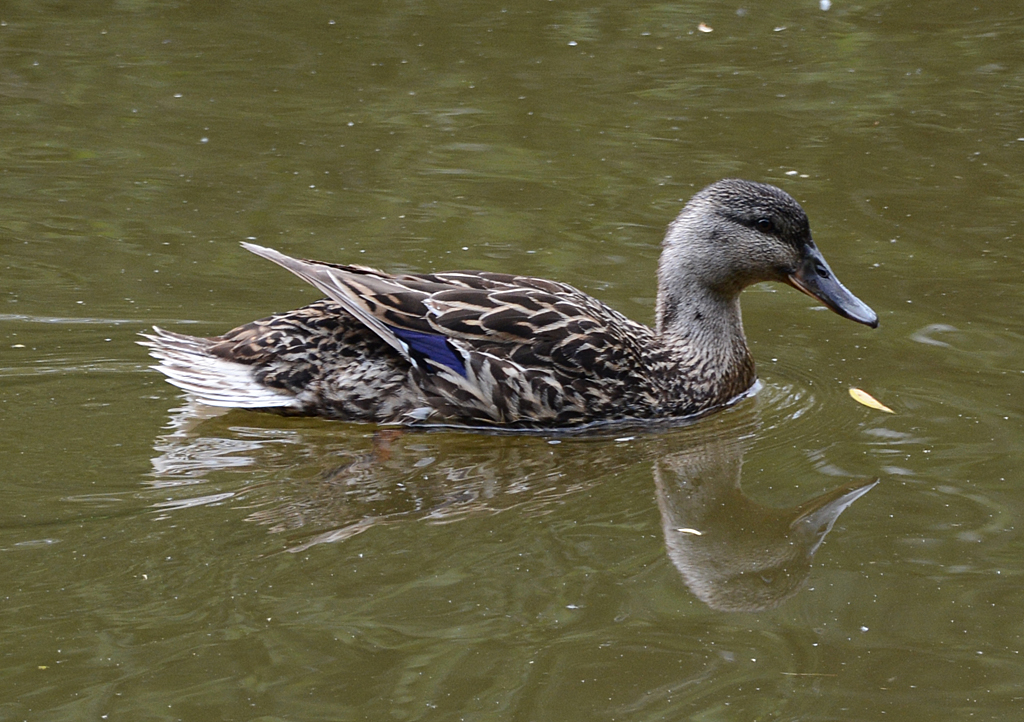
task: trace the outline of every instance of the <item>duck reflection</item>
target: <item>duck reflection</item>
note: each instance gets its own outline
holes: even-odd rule
[[[745,496],[740,486],[744,436],[706,437],[683,451],[672,453],[654,461],[654,476],[667,552],[691,592],[709,606],[720,611],[763,611],[777,606],[800,591],[810,574],[812,558],[840,514],[879,482],[850,482],[788,509],[763,506]]]
[[[250,509],[247,519],[284,536],[286,551],[298,552],[319,544],[344,540],[371,528],[418,519],[433,523],[451,523],[470,515],[491,514],[515,508],[524,516],[549,513],[555,504],[624,473],[652,465],[667,553],[690,591],[709,606],[720,611],[759,611],[775,607],[797,593],[809,577],[812,557],[840,514],[878,482],[851,482],[791,508],[766,507],[745,496],[740,486],[743,455],[761,425],[752,403],[690,427],[582,438],[384,431],[368,427],[279,420],[261,428],[225,424],[247,416],[233,412],[226,417],[199,419],[191,408],[181,410],[168,433],[157,440],[151,485],[161,489],[162,500],[153,505],[165,513],[191,506],[235,500]],[[172,487],[180,487],[170,500],[165,497]]]

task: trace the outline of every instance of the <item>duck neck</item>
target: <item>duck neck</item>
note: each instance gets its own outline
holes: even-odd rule
[[[703,408],[721,404],[749,389],[756,379],[754,365],[744,334],[738,293],[719,293],[701,284],[677,278],[661,285],[657,308],[656,332],[680,367],[676,383],[689,384],[688,395],[694,397]]]

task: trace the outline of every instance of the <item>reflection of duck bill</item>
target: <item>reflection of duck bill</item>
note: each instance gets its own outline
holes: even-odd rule
[[[868,482],[853,482],[836,488],[797,507],[798,515],[790,525],[794,532],[806,534],[814,540],[809,550],[809,554],[814,554],[838,518],[848,507],[878,484],[879,479]]]

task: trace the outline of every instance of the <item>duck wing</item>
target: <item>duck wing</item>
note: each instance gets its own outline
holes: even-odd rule
[[[522,368],[545,369],[560,375],[621,379],[642,369],[643,340],[651,338],[651,331],[569,285],[543,279],[508,274],[460,271],[431,274],[390,275],[369,268],[295,259],[268,248],[244,242],[244,248],[280,265],[314,286],[344,308],[415,367],[438,372],[449,370],[467,378],[472,353],[481,354],[495,361],[509,362]]]
[[[472,346],[475,350],[500,356],[525,368],[546,369],[555,375],[570,377],[587,376],[597,384],[603,379],[616,379],[641,370],[643,352],[639,340],[650,336],[650,330],[632,321],[598,301],[570,286],[515,276],[506,287],[452,289],[438,292],[424,302],[431,311],[428,321],[437,332]]]
[[[395,328],[408,328],[414,332],[429,332],[422,322],[422,293],[412,292],[398,284],[387,284],[387,275],[365,267],[343,266],[316,261],[305,261],[292,258],[273,249],[249,243],[241,243],[244,248],[285,268],[315,287],[341,306],[411,363],[417,365],[408,345],[395,332]],[[384,282],[385,287],[381,288],[382,283],[373,283],[374,280]]]

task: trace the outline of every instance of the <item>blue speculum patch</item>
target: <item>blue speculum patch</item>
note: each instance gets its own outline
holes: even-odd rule
[[[451,369],[461,375],[466,377],[466,370],[462,361],[452,348],[446,337],[438,334],[423,333],[389,326],[396,336],[406,343],[414,356],[419,356],[430,359]]]

